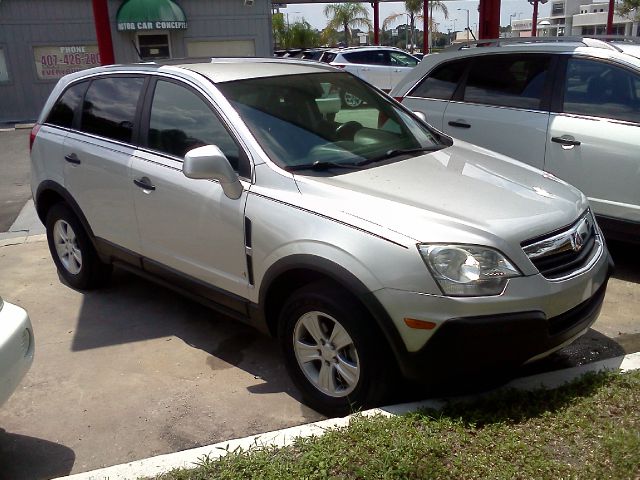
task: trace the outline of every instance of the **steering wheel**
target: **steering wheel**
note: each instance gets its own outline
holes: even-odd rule
[[[353,140],[355,135],[357,131],[363,128],[363,125],[356,121],[349,121],[339,126],[336,130],[336,135],[338,140]]]

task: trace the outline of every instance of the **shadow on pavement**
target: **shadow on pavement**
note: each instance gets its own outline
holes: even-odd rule
[[[125,271],[115,270],[110,286],[95,291],[85,292],[72,344],[72,351],[80,351],[114,345],[172,336],[179,338],[192,347],[208,353],[207,365],[213,370],[237,367],[266,382],[249,388],[253,394],[283,392],[300,401],[301,397],[286,373],[277,342],[250,326],[224,316],[177,293]],[[310,416],[317,417],[316,413],[310,410]]]
[[[640,256],[637,252],[639,246],[612,240],[607,240],[607,245],[616,266],[613,277],[622,280],[635,283],[640,283]]]
[[[32,437],[9,433],[0,428],[0,480],[15,480],[26,479],[33,480],[46,479],[68,475],[71,471],[76,458],[74,451],[64,445]]]

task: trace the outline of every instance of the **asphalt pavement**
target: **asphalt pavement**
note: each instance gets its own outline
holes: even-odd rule
[[[17,187],[10,202],[0,204],[0,218],[8,218],[0,231],[15,230],[0,235],[0,293],[6,300],[28,309],[37,339],[34,366],[13,396],[0,410],[0,479],[14,480],[47,478],[75,473],[319,420],[324,417],[300,403],[299,395],[285,371],[276,342],[245,326],[221,316],[170,291],[123,271],[116,271],[111,285],[95,292],[78,292],[61,283],[49,254],[42,230],[25,193]],[[611,242],[610,247],[618,269],[611,280],[600,318],[587,334],[572,345],[542,361],[522,369],[520,376],[575,366],[640,351],[640,258],[632,246]],[[28,193],[28,160],[27,151],[28,131],[0,132],[0,144],[14,144],[13,157],[10,148],[0,148],[0,169],[1,191],[21,183]],[[423,399],[434,393],[411,385],[397,391],[394,401],[398,403]]]
[[[28,153],[29,129],[22,129],[9,131],[0,131],[0,232],[7,232],[17,217],[24,205],[31,196],[29,180],[30,174],[30,166]]]

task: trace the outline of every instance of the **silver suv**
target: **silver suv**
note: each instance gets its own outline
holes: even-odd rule
[[[512,157],[553,174],[577,187],[587,195],[599,221],[606,233],[624,240],[640,242],[640,91],[640,39],[603,40],[588,38],[556,38],[486,41],[480,41],[478,47],[460,48],[429,56],[390,93],[412,110],[424,113],[431,124],[447,134]]]
[[[599,314],[610,270],[610,257],[584,195],[553,176],[500,155],[442,135],[382,93],[339,69],[303,61],[258,59],[226,60],[191,64],[110,66],[64,76],[54,89],[32,133],[32,189],[39,216],[46,225],[51,254],[62,278],[73,287],[85,290],[105,283],[113,265],[123,267],[184,293],[279,338],[288,370],[310,406],[328,413],[343,413],[355,407],[382,401],[397,370],[406,377],[436,383],[497,370],[509,370],[561,348],[585,332]],[[326,92],[350,90],[367,101],[368,108],[350,111],[326,96]]]

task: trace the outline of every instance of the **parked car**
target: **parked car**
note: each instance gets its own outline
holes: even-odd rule
[[[640,242],[640,92],[640,60],[637,56],[639,44],[620,43],[585,38],[548,41],[492,41],[480,48],[461,48],[429,56],[394,88],[391,94],[410,109],[424,113],[431,124],[447,134],[510,156],[551,173],[576,186],[586,194],[605,231],[613,237]]]
[[[33,360],[35,346],[32,326],[27,312],[23,309],[5,301],[0,297],[0,405],[4,404],[15,390],[30,368]]]
[[[32,189],[38,214],[46,226],[50,252],[62,278],[73,288],[90,289],[107,282],[112,265],[123,267],[204,302],[279,339],[288,371],[310,406],[333,415],[383,400],[396,371],[409,378],[433,383],[515,367],[550,354],[583,334],[599,314],[609,274],[610,258],[585,196],[558,178],[500,155],[439,133],[383,93],[340,69],[306,61],[271,59],[223,59],[209,63],[111,66],[76,72],[59,80],[31,133]],[[368,109],[350,110],[331,99],[331,91],[351,91],[368,103]]]
[[[388,92],[411,70],[418,64],[420,60],[398,48],[392,47],[366,46],[368,47],[352,47],[328,50],[323,53],[319,61],[338,67],[363,79],[381,90]],[[363,100],[345,90],[343,97],[344,106],[356,108],[363,104]]]

